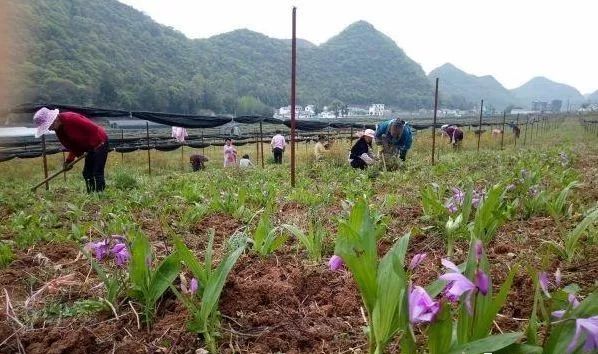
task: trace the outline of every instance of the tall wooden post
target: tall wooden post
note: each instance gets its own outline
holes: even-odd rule
[[[504,143],[505,127],[506,115],[506,111],[503,111],[503,119],[502,123],[501,144],[501,149],[502,151],[504,147]]]
[[[477,148],[478,153],[480,149],[480,140],[482,133],[482,125],[483,107],[483,98],[481,101],[480,113],[479,120],[478,133]]]
[[[181,170],[184,170],[184,144],[185,143],[181,142]]]
[[[433,166],[435,163],[435,150],[436,130],[437,114],[438,98],[438,94],[439,78],[436,78],[435,87],[435,94],[434,111],[433,116],[432,137],[432,158],[431,162]]]
[[[523,145],[525,146],[527,141],[527,134],[529,122],[529,114],[526,118],[525,129]]]
[[[296,97],[296,7],[293,7],[292,14],[292,51],[291,55],[292,59],[291,66],[291,187],[295,187],[295,139],[296,119],[295,115]]]
[[[46,143],[45,134],[41,136],[42,148],[42,158],[43,162],[44,178],[47,179],[48,177],[47,157],[46,154]],[[49,183],[45,181],[45,189],[49,191]]]
[[[201,132],[201,136],[202,150],[202,155],[205,156],[205,146],[203,145],[204,143],[204,132],[202,128]]]
[[[151,177],[151,159],[150,146],[149,127],[149,122],[146,121],[146,128],[147,146],[148,164],[148,173]]]
[[[255,159],[256,163],[257,164],[259,160],[259,148],[260,142],[259,144],[258,139],[257,128],[254,128],[254,141],[256,145],[256,155]]]
[[[264,167],[264,155],[263,136],[263,125],[261,121],[260,122],[260,127],[259,142],[261,158],[261,165],[263,169]]]
[[[124,142],[124,129],[121,129],[121,142],[120,144],[122,149]],[[124,166],[124,153],[121,149],[121,162]]]
[[[519,134],[514,134],[514,145],[516,148],[517,144],[518,136]],[[517,114],[516,121],[516,126],[518,130],[519,128],[519,132],[520,134],[519,124],[519,114]],[[513,132],[515,133],[515,131]]]
[[[66,161],[66,155],[64,151],[62,151],[63,161],[63,165]],[[66,171],[64,171],[63,174],[63,178],[66,183]]]

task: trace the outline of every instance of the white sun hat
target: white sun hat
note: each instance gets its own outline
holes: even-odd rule
[[[375,131],[371,129],[367,129],[363,132],[363,136],[367,136],[373,138],[375,138]]]
[[[40,108],[34,115],[33,120],[37,128],[35,135],[36,138],[38,138],[45,134],[49,132],[49,128],[56,119],[59,113],[58,109],[51,110],[45,107]]]

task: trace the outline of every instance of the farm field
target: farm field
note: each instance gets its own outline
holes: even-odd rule
[[[473,132],[465,131],[465,144],[458,152],[449,147],[445,139],[437,138],[437,164],[430,166],[430,131],[419,132],[405,165],[390,173],[378,165],[366,171],[354,171],[346,162],[349,141],[337,140],[324,161],[314,162],[311,144],[298,144],[297,187],[290,187],[287,149],[282,166],[270,164],[268,145],[264,170],[256,160],[256,145],[239,146],[239,156],[248,153],[256,165],[253,169],[223,169],[221,147],[168,152],[151,152],[152,175],[148,175],[147,152],[111,153],[106,167],[108,188],[102,195],[85,195],[80,166],[50,182],[50,190],[28,190],[43,178],[40,159],[15,159],[0,164],[0,287],[2,291],[2,311],[0,319],[0,353],[199,353],[198,348],[221,353],[291,353],[498,352],[545,353],[560,353],[571,344],[576,325],[572,317],[585,318],[598,315],[598,136],[584,131],[575,117],[527,135],[525,144],[506,133],[502,151],[499,139],[483,134],[479,153]],[[447,283],[438,280],[447,270],[445,259],[452,261],[471,280],[483,271],[490,282],[451,302],[446,299]],[[424,288],[441,306],[432,320],[414,320],[407,313],[406,294],[418,286]],[[191,172],[187,157],[192,153],[205,154],[210,160],[205,171]],[[485,297],[498,299],[505,296],[488,321],[476,322],[482,310],[493,312]],[[492,335],[505,346],[465,345]],[[50,172],[62,165],[62,154],[47,157]],[[580,353],[589,334],[583,334],[571,351]],[[451,319],[456,319],[458,338],[451,341]],[[478,313],[468,311],[467,297],[471,296]],[[346,263],[340,266],[328,262],[336,254]],[[361,268],[374,272],[373,279],[357,274]],[[557,322],[550,314],[556,310],[567,310]],[[381,313],[391,313],[387,323]],[[375,295],[367,290],[374,283]],[[574,296],[579,306],[567,297]]]

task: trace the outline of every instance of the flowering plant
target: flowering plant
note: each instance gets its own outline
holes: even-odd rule
[[[194,276],[188,289],[182,288],[183,292],[191,296],[184,297],[172,286],[173,291],[191,313],[192,318],[188,324],[189,329],[203,334],[207,346],[211,353],[217,353],[216,343],[215,339],[219,325],[218,303],[228,275],[239,258],[245,250],[245,242],[234,245],[232,250],[225,255],[216,268],[213,263],[213,248],[214,230],[210,228],[208,245],[202,262],[188,249],[182,240],[175,238],[175,246],[181,260]]]
[[[106,290],[105,300],[109,302],[113,307],[116,303],[124,287],[125,281],[127,274],[124,267],[131,257],[128,248],[126,240],[123,236],[117,235],[112,235],[111,237],[97,242],[89,242],[83,249],[83,253],[90,261],[92,267],[102,282]],[[103,267],[100,262],[108,260],[109,258],[113,258],[117,269],[110,271]]]
[[[410,235],[401,237],[380,261],[377,255],[377,239],[382,230],[375,222],[370,214],[367,203],[361,198],[354,204],[347,220],[340,220],[338,235],[335,248],[335,256],[341,259],[354,276],[366,310],[368,323],[367,332],[369,339],[369,353],[383,353],[387,344],[395,335],[400,334],[402,351],[410,353],[415,351],[415,340],[409,324],[408,298],[409,292],[408,278],[404,268],[404,260]],[[340,267],[340,260],[335,259],[329,263],[334,268]],[[412,311],[412,317],[416,314]]]
[[[180,271],[180,262],[176,252],[166,257],[156,266],[153,265],[154,258],[149,241],[145,235],[138,231],[133,231],[133,239],[130,250],[131,256],[129,267],[129,277],[131,285],[131,296],[139,301],[142,307],[146,324],[150,325],[156,310],[157,302],[178,275]]]
[[[560,288],[562,275],[558,269],[553,278],[545,272],[530,271],[533,277],[536,288],[533,307],[529,323],[527,337],[527,347],[531,350],[535,348],[539,352],[548,354],[565,353],[586,353],[598,350],[598,292],[595,291],[587,296],[581,303],[575,293],[580,289],[573,284]],[[537,335],[539,326],[543,324],[546,328],[546,335],[541,343]]]

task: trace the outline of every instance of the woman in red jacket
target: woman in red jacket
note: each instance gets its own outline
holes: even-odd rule
[[[87,193],[96,192],[102,192],[105,188],[104,168],[106,163],[109,150],[107,134],[103,128],[97,125],[82,115],[72,112],[61,112],[57,109],[51,110],[47,108],[43,107],[35,113],[33,120],[37,127],[36,138],[53,130],[61,144],[70,152],[63,167],[68,170],[72,168],[75,158],[87,153],[84,166],[83,173],[87,188]]]

